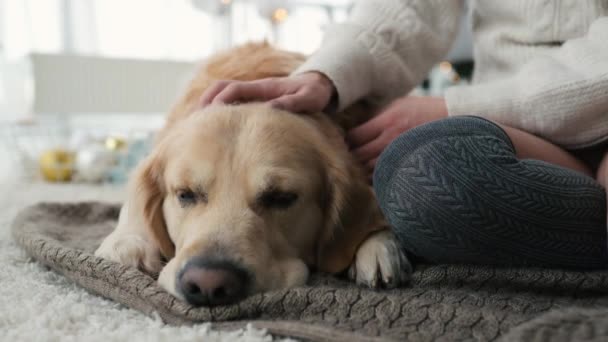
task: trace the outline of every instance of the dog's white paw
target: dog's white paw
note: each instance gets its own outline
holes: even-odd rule
[[[153,274],[158,274],[162,268],[162,264],[160,254],[157,248],[150,242],[135,234],[122,234],[112,233],[106,238],[95,252],[96,256],[111,260],[125,265],[135,267]]]
[[[387,229],[376,233],[371,236],[359,247],[354,261],[349,270],[348,274],[350,279],[355,280],[357,284],[362,284],[374,288],[384,287],[385,288],[393,288],[410,282],[412,271],[412,266],[402,250],[399,246],[393,233]]]

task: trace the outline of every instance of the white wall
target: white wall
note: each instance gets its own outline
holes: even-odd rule
[[[4,39],[4,0],[0,0],[0,50],[3,45]]]

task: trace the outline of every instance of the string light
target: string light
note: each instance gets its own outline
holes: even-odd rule
[[[289,14],[288,10],[284,8],[278,8],[273,11],[272,18],[275,22],[282,22],[286,20]]]
[[[453,82],[456,83],[460,80],[460,76],[459,75],[456,71],[451,63],[447,61],[442,61],[444,62],[439,63],[439,69],[445,76],[447,78]]]
[[[440,70],[445,73],[447,73],[451,72],[453,68],[451,63],[446,61],[444,61],[439,64],[439,66]]]

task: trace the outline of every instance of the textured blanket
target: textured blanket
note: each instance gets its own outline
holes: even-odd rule
[[[149,314],[156,312],[164,321],[174,324],[190,324],[198,322],[215,322],[214,328],[230,330],[240,328],[249,322],[276,335],[319,341],[436,340],[577,341],[602,341],[608,339],[608,272],[570,272],[558,270],[523,269],[502,269],[474,266],[418,266],[411,285],[403,289],[375,291],[330,277],[316,276],[304,287],[255,295],[235,305],[211,308],[194,308],[176,299],[161,289],[151,277],[137,270],[95,257],[92,253],[99,243],[115,226],[119,210],[119,205],[89,202],[72,204],[42,203],[23,210],[14,221],[13,234],[15,239],[31,256],[91,291]]]

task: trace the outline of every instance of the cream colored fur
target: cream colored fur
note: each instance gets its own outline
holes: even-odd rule
[[[350,154],[343,138],[342,124],[331,120],[323,114],[299,115],[274,109],[265,104],[215,105],[200,110],[197,100],[214,79],[248,79],[286,75],[302,62],[302,56],[276,50],[265,44],[249,44],[214,57],[200,70],[182,100],[175,106],[150,156],[141,163],[131,178],[128,199],[122,210],[119,225],[97,250],[97,255],[159,274],[159,283],[172,294],[181,297],[176,284],[177,274],[190,259],[199,256],[230,259],[254,275],[253,293],[305,284],[311,269],[336,274],[346,271],[359,283],[375,287],[395,287],[408,281],[411,267],[384,220],[362,170]],[[364,112],[353,107],[351,114]]]

